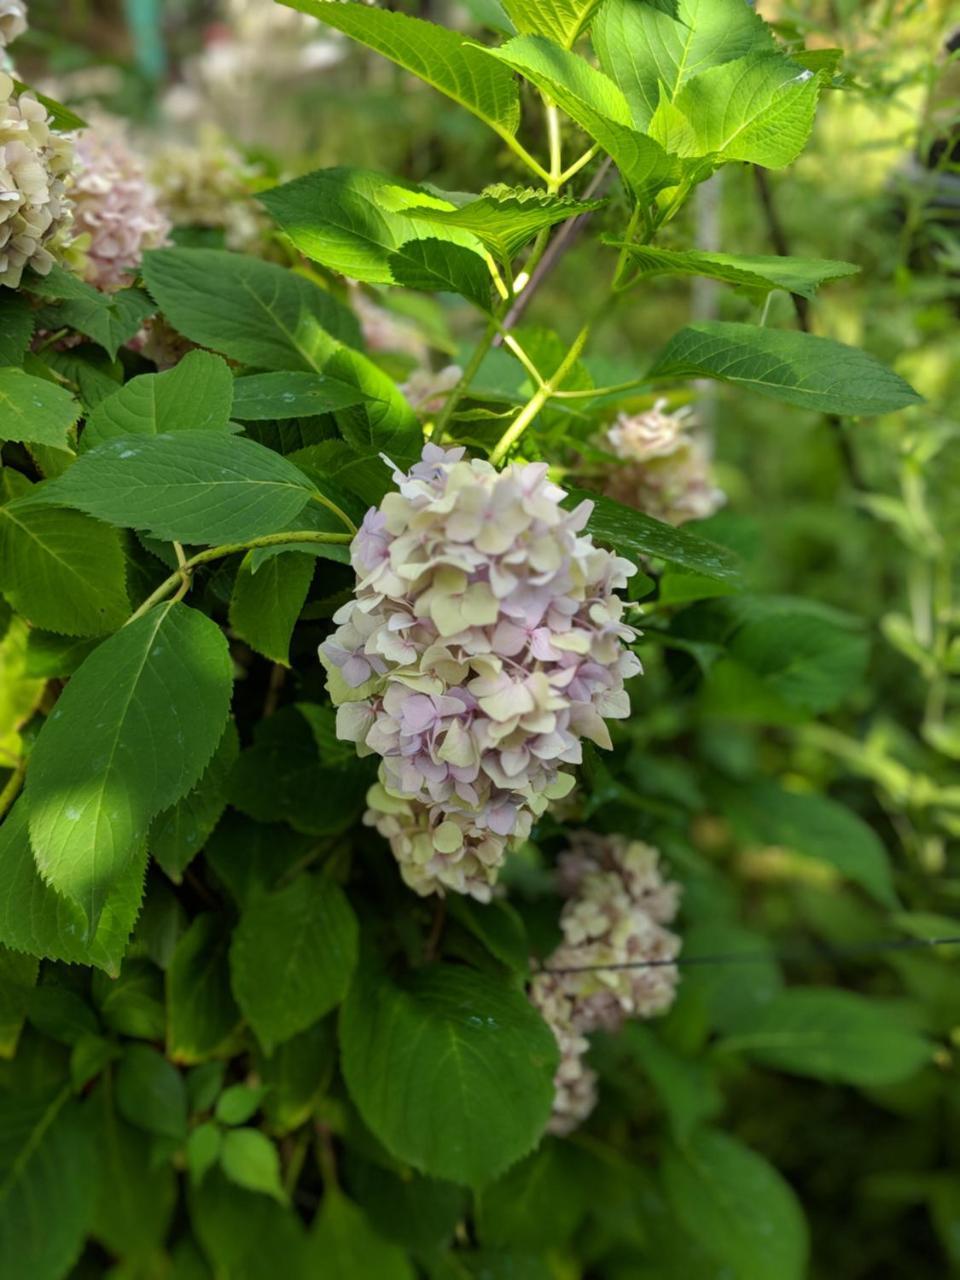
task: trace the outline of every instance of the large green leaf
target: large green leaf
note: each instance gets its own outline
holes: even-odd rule
[[[184,1141],[187,1133],[187,1095],[183,1076],[164,1056],[152,1047],[142,1044],[127,1045],[117,1067],[115,1085],[117,1110],[127,1122],[151,1134],[177,1142]]]
[[[745,1053],[761,1064],[792,1074],[867,1087],[891,1085],[907,1079],[932,1061],[933,1045],[906,1022],[900,1010],[850,991],[812,987],[792,987],[781,992],[767,1005],[757,1009],[720,1045],[724,1051]]]
[[[64,326],[73,328],[91,338],[106,350],[111,359],[115,359],[119,348],[136,334],[147,317],[155,310],[146,294],[137,289],[125,289],[113,294],[102,293],[59,266],[54,266],[47,276],[32,276],[24,284],[24,289],[54,304],[42,309],[38,317],[38,325],[53,330]]]
[[[231,992],[228,954],[231,935],[214,912],[196,917],[179,940],[166,976],[167,1010],[167,1054],[175,1062],[193,1064],[229,1054],[233,1035],[242,1019]]]
[[[894,888],[890,860],[880,840],[871,828],[849,809],[826,796],[788,791],[771,782],[759,781],[746,786],[742,783],[723,792],[723,813],[745,841],[785,848],[809,858],[827,863],[848,879],[860,885],[884,907],[897,909],[898,901]]]
[[[108,439],[141,435],[145,436],[190,430],[226,430],[230,419],[233,390],[233,376],[222,359],[207,352],[190,352],[173,368],[163,373],[142,375],[133,379],[113,395],[101,402],[88,418],[81,439],[81,449],[90,449]]]
[[[209,1270],[201,1264],[196,1277],[212,1275],[228,1280],[316,1280],[317,1270],[307,1266],[305,1231],[297,1213],[284,1207],[274,1198],[245,1190],[228,1182],[219,1171],[213,1171],[189,1193],[190,1222],[210,1264]]]
[[[587,532],[592,534],[596,542],[603,544],[632,559],[652,556],[677,564],[713,579],[736,582],[740,576],[740,562],[734,553],[697,535],[661,522],[633,508],[586,490],[570,489],[565,505],[572,506],[588,500],[593,504],[593,511],[587,525]]]
[[[408,205],[427,205],[449,210],[455,207],[422,189],[368,170],[340,166],[313,172],[263,194],[260,198],[283,231],[300,250],[329,269],[366,283],[401,284],[409,287],[460,293],[484,309],[490,304],[491,276],[474,237],[454,226],[443,228],[443,235],[406,215]]]
[[[752,55],[713,68],[688,81],[671,103],[664,101],[649,125],[652,135],[683,157],[713,157],[715,162],[744,161],[779,169],[793,162],[803,149],[810,135],[821,86],[819,77],[779,55]]]
[[[866,352],[824,338],[797,331],[774,329],[739,323],[706,321],[686,326],[671,339],[649,372],[650,379],[712,377],[815,412],[842,415],[864,415],[890,412],[921,401],[921,397],[901,377]]]
[[[370,398],[356,386],[328,375],[301,371],[259,373],[241,377],[234,382],[233,416],[243,422],[307,417],[332,412],[360,404]]]
[[[10,604],[35,627],[70,636],[97,636],[116,629],[130,613],[123,550],[119,533],[77,511],[44,506],[29,497],[0,506],[0,589]]]
[[[94,1211],[99,1172],[92,1124],[87,1110],[64,1089],[51,1098],[34,1100],[9,1092],[0,1093],[0,1275],[33,1280],[63,1280],[79,1256]]]
[[[367,1125],[392,1154],[428,1174],[467,1185],[480,1185],[498,1174],[534,1147],[548,1120],[553,1098],[553,1074],[557,1064],[557,1047],[552,1033],[521,992],[501,981],[463,968],[447,966],[420,970],[397,986],[383,975],[362,968],[351,987],[340,1016],[342,1066],[349,1091]]]
[[[80,457],[68,471],[45,486],[43,494],[47,501],[79,509],[109,523],[138,530],[158,539],[203,544],[240,542],[283,529],[305,506],[314,490],[310,481],[281,455],[250,440],[223,432],[185,431],[165,435],[111,439]]]
[[[537,34],[549,37],[569,49],[587,25],[600,4],[602,0],[504,0],[503,7],[518,32],[525,34]]]
[[[354,315],[328,292],[298,274],[246,255],[208,249],[163,249],[145,254],[143,269],[147,285],[168,320],[186,337],[243,363],[265,370],[319,370],[339,341],[359,344],[359,329]]]
[[[0,368],[0,440],[6,440],[45,445],[60,449],[68,448],[68,431],[78,419],[81,410],[79,404],[70,393],[56,383],[29,375],[17,368]]]
[[[170,808],[158,814],[152,821],[148,838],[149,852],[173,881],[179,883],[186,868],[210,837],[225,808],[228,779],[238,756],[239,746],[237,731],[232,721],[228,721],[223,737],[203,775],[191,791]]]
[[[471,233],[503,261],[510,261],[539,230],[601,207],[603,200],[579,201],[539,190],[498,186],[486,190],[478,197],[451,208],[415,206],[406,211],[410,219],[444,227],[455,227]]]
[[[765,294],[774,289],[781,289],[811,299],[821,283],[857,273],[861,268],[853,264],[837,261],[761,255],[738,255],[661,249],[650,245],[614,245],[627,250],[640,279],[663,275],[699,276],[736,285],[756,293]]]
[[[71,679],[40,732],[32,754],[24,794],[34,852],[44,880],[80,905],[93,929],[111,889],[119,882],[145,840],[151,818],[186,794],[203,773],[224,732],[232,690],[232,669],[227,644],[220,629],[206,616],[180,603],[161,604],[99,645]]]
[[[503,68],[491,62],[460,33],[407,15],[358,3],[337,3],[333,0],[282,0],[291,7],[318,18],[408,70],[473,113],[502,137],[513,138],[520,121],[519,95],[513,77]]]
[[[636,125],[645,130],[657,108],[661,90],[671,102],[689,79],[711,68],[755,52],[772,52],[775,47],[770,29],[744,0],[605,0],[592,22],[592,40],[603,68],[617,83],[630,104]]]
[[[359,1208],[335,1187],[330,1187],[325,1194],[310,1234],[308,1244],[308,1258],[325,1280],[358,1280],[362,1277],[379,1280],[415,1280],[415,1271],[404,1250],[379,1235]]]
[[[723,1263],[737,1280],[805,1280],[809,1250],[808,1231],[801,1206],[790,1186],[770,1163],[729,1135],[706,1128],[681,1147],[668,1147],[664,1156],[663,1173],[668,1198],[678,1220],[710,1256]]]
[[[624,180],[640,198],[648,198],[675,180],[678,174],[677,163],[657,141],[633,128],[628,103],[618,86],[583,59],[542,36],[521,36],[486,52],[516,70],[545,92],[613,158]]]
[[[231,943],[230,960],[234,996],[266,1051],[306,1029],[343,999],[357,959],[357,923],[345,895],[328,876],[300,875],[284,888],[253,898],[244,911]]]
[[[289,666],[289,647],[292,634],[308,593],[315,569],[315,558],[296,550],[270,557],[254,571],[248,552],[237,574],[229,608],[230,624],[234,631],[254,649],[274,662]]]
[[[39,969],[38,961],[35,957],[17,952],[0,945],[0,1059],[10,1059],[14,1057],[33,989],[37,980]]]
[[[0,367],[20,366],[29,347],[34,330],[34,316],[29,304],[29,297],[6,288],[0,295]]]

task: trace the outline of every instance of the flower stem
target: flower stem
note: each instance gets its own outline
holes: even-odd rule
[[[564,358],[552,376],[539,387],[508,428],[490,454],[489,461],[495,466],[500,465],[506,456],[554,393],[554,389],[560,387],[564,379],[580,355],[586,343],[589,332],[589,326],[582,329]]]
[[[157,604],[163,601],[180,584],[184,589],[177,595],[178,600],[184,594],[193,569],[198,566],[234,554],[256,548],[294,543],[344,544],[352,541],[352,535],[347,533],[335,533],[306,530],[302,531],[281,532],[250,539],[245,542],[225,544],[208,549],[182,561],[175,572],[162,582],[132,614],[125,625],[143,616]]]

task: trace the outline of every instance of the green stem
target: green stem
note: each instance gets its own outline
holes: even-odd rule
[[[599,153],[600,148],[598,144],[594,144],[566,169],[560,174],[558,181],[558,186],[562,187]]]
[[[346,513],[335,503],[317,490],[311,493],[311,499],[323,506],[336,516],[345,526],[350,531],[351,535],[355,535],[357,531],[357,527]]]
[[[604,387],[565,391],[554,391],[554,399],[589,399],[618,393],[647,385],[649,379],[641,377],[629,380],[625,382]]]
[[[187,559],[144,600],[127,621],[125,626],[143,616],[164,599],[180,584],[189,583],[190,575],[195,567],[230,555],[256,548],[294,543],[344,544],[352,541],[352,535],[307,530],[268,534],[244,542],[225,544],[210,548]]]
[[[497,130],[501,138],[516,155],[544,182],[550,182],[550,175],[547,171],[523,146],[513,135],[503,131]]]
[[[458,382],[450,393],[431,433],[432,442],[439,444],[460,402],[469,388],[485,357],[491,348],[499,329],[500,311],[506,311],[506,302],[498,312],[490,322],[483,336],[474,351]]]
[[[26,769],[26,761],[21,758],[0,794],[0,819],[6,816],[16,799],[24,781]]]
[[[589,325],[581,330],[570,349],[552,376],[539,387],[508,428],[490,454],[489,461],[496,466],[500,464],[522,435],[527,428],[554,393],[554,388],[561,386],[564,379],[580,355],[586,343],[589,332]]]
[[[557,107],[545,98],[546,118],[550,159],[549,163],[550,169],[548,183],[548,190],[555,192],[559,189],[562,170],[561,136],[559,114]]]

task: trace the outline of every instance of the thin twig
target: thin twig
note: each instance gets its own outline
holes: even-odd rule
[[[15,801],[23,784],[26,770],[26,759],[21,759],[17,764],[14,770],[0,794],[0,820],[4,817],[10,809]]]

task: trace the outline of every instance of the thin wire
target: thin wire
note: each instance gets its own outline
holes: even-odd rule
[[[708,955],[679,956],[673,959],[659,959],[643,961],[538,969],[540,973],[558,975],[592,972],[649,969],[663,967],[688,967],[743,963],[769,962],[773,960],[782,960],[786,962],[807,963],[833,959],[862,958],[893,951],[933,948],[951,945],[960,945],[960,936],[928,939],[882,939],[871,943],[839,947],[811,948],[805,952],[745,952]]]

